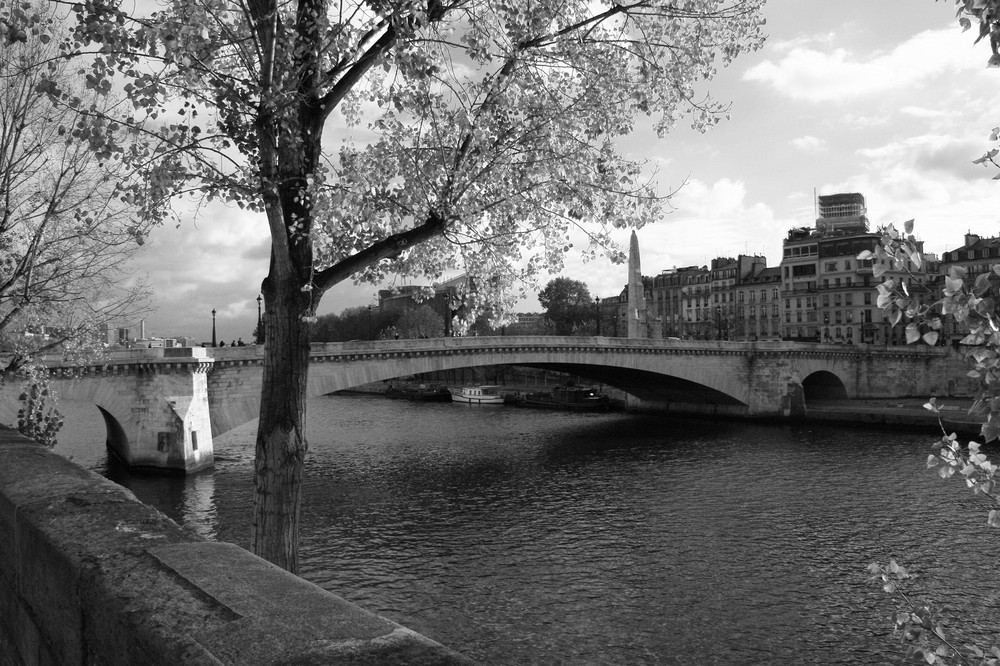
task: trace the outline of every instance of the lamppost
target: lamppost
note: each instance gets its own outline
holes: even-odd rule
[[[371,326],[371,320],[372,306],[370,303],[367,307],[368,316],[367,337],[370,341],[372,339]]]
[[[595,297],[596,309],[596,335],[599,336],[601,335],[601,320],[600,301],[600,297]]]
[[[211,312],[212,316],[212,346],[213,348],[217,346],[216,333],[216,310],[214,307]]]
[[[256,344],[261,344],[263,336],[262,323],[262,315],[261,311],[262,301],[262,297],[260,293],[256,299],[258,308],[257,328],[255,334],[255,340]]]

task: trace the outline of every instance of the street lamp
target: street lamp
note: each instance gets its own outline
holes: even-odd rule
[[[260,293],[256,299],[258,308],[257,328],[255,334],[255,340],[256,344],[261,344],[263,335],[262,326],[262,315],[261,313],[262,297]]]
[[[367,307],[368,315],[367,337],[370,341],[372,339],[371,326],[371,320],[372,306],[370,303]]]
[[[600,298],[595,296],[596,308],[596,335],[599,336],[601,335],[601,319],[600,302]]]
[[[216,310],[214,307],[211,312],[212,316],[212,346],[213,348],[217,346],[216,339]]]

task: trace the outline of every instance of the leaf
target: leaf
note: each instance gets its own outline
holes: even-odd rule
[[[939,332],[931,330],[927,332],[922,336],[925,343],[930,346],[934,346],[937,344],[939,337]]]
[[[914,219],[910,219],[904,222],[904,230],[906,234],[911,234],[913,231],[914,223]]]
[[[911,323],[907,325],[905,331],[907,344],[911,344],[919,340],[921,336],[919,332],[917,324],[915,322],[911,322]]]
[[[976,295],[980,296],[990,288],[990,272],[985,272],[976,277],[973,290]]]

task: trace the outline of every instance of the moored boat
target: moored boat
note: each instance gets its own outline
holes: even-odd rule
[[[452,401],[461,403],[472,404],[495,404],[502,405],[504,402],[504,397],[500,392],[500,387],[493,385],[485,385],[481,386],[467,386],[453,389],[449,389]]]
[[[386,396],[392,398],[426,402],[447,401],[451,399],[451,392],[445,387],[428,384],[393,386],[386,390]]]
[[[519,406],[555,409],[570,411],[602,411],[610,408],[610,400],[608,396],[600,393],[592,387],[566,386],[568,387],[557,387],[548,393],[531,393],[521,394],[514,397],[513,403]]]

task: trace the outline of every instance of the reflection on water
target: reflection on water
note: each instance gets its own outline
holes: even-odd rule
[[[690,422],[624,414],[578,415],[506,408],[475,408],[340,396],[310,402],[310,452],[304,486],[302,575],[325,587],[488,664],[879,664],[898,661],[899,647],[889,633],[890,602],[879,589],[866,585],[866,564],[895,557],[919,575],[919,592],[951,605],[960,642],[997,634],[1000,571],[994,557],[997,532],[984,529],[986,507],[959,484],[940,482],[922,468],[928,436],[801,426],[760,426],[731,422]],[[107,468],[99,431],[96,444],[70,451],[83,464],[107,473],[184,525],[206,536],[247,545],[252,487],[253,423],[216,438],[216,470],[190,477],[137,476]]]

